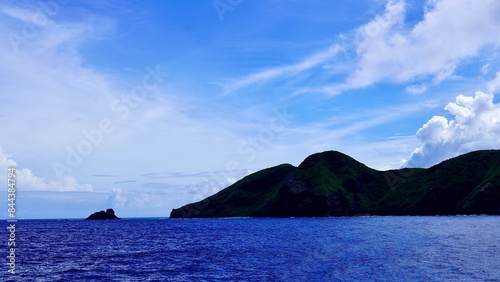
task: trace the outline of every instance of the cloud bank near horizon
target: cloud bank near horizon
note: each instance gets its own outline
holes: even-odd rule
[[[16,168],[16,177],[15,175],[16,184],[24,191],[45,191],[60,192],[77,191],[92,192],[94,188],[89,184],[80,184],[73,176],[65,175],[61,180],[48,181],[42,177],[35,176],[30,168],[22,168],[18,167],[15,161],[7,156],[3,151],[2,147],[0,147],[0,171],[7,171],[8,168],[12,167]],[[0,181],[6,182],[6,175],[0,176]]]

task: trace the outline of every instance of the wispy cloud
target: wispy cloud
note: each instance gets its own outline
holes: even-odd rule
[[[300,130],[309,131],[309,135],[316,136],[316,141],[310,143],[317,143],[319,144],[327,142],[326,140],[340,140],[343,138],[360,134],[361,132],[381,125],[388,124],[401,120],[408,116],[412,116],[416,113],[429,109],[436,108],[437,104],[432,101],[428,101],[417,104],[406,104],[374,109],[370,111],[362,113],[355,113],[352,117],[346,116],[341,118],[349,121],[344,124],[339,124],[338,121],[313,123],[296,130]]]
[[[276,67],[261,71],[235,80],[230,83],[223,85],[224,93],[227,94],[242,88],[282,77],[295,75],[299,73],[324,64],[335,57],[342,49],[339,44],[334,44],[324,51],[315,54],[298,63],[284,66]]]
[[[438,84],[447,79],[454,77],[457,68],[471,58],[485,55],[482,51],[489,46],[498,46],[500,40],[495,31],[500,29],[500,22],[496,19],[500,11],[500,6],[497,1],[483,1],[479,2],[468,0],[455,1],[451,0],[433,1],[428,2],[421,21],[410,27],[405,24],[406,8],[406,1],[388,1],[385,12],[358,29],[355,38],[351,43],[356,51],[356,55],[352,62],[355,66],[354,71],[348,73],[345,81],[325,86],[304,89],[302,92],[316,92],[331,95],[336,95],[348,90],[363,88],[381,82],[405,83],[423,80],[432,85]],[[422,84],[418,85],[412,84],[406,89],[413,94],[425,93],[429,85]]]
[[[414,84],[406,87],[406,91],[411,94],[421,94],[426,92],[428,88],[428,85],[424,84]]]

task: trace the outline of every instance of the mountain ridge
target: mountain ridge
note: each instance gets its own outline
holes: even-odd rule
[[[247,217],[312,217],[374,215],[442,215],[465,214],[500,214],[500,150],[483,150],[469,153],[447,160],[429,168],[409,168],[380,171],[369,167],[349,156],[337,151],[327,151],[310,155],[296,167],[287,163],[261,170],[245,177],[215,194],[201,201],[185,205],[171,211],[170,218]]]

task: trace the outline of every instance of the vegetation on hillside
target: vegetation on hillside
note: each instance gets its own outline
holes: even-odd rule
[[[254,173],[202,201],[186,205],[171,212],[170,218],[213,217],[310,217],[372,215],[441,215],[464,214],[500,214],[500,150],[486,150],[469,153],[446,161],[427,169],[418,168],[383,171],[374,170],[346,155],[336,151],[330,151],[314,154],[308,157],[297,167],[287,164],[283,164]]]

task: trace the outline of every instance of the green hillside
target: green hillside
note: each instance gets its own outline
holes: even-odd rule
[[[244,178],[215,194],[199,202],[186,205],[171,212],[170,218],[213,217],[310,217],[370,215],[439,215],[462,214],[500,214],[500,150],[488,150],[469,153],[443,162],[428,169],[407,169],[384,171],[374,170],[346,155],[335,151],[329,151],[308,156],[297,168],[289,164],[284,164],[259,171]]]

